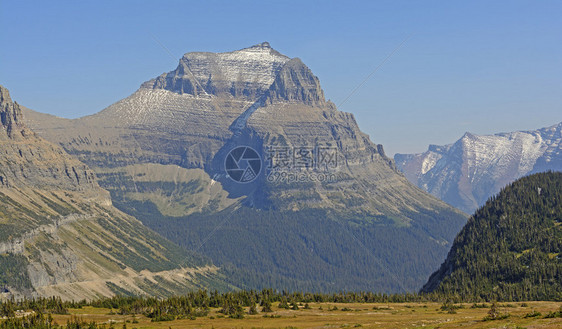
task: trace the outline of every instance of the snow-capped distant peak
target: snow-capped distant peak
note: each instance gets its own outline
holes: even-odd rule
[[[397,165],[413,183],[449,203],[469,213],[481,205],[491,196],[496,193],[507,184],[523,176],[533,173],[548,170],[562,170],[562,145],[561,141],[562,123],[533,131],[520,131],[487,135],[476,135],[467,132],[456,142],[450,147],[443,147],[431,146],[424,154],[410,155],[399,155],[395,156]]]

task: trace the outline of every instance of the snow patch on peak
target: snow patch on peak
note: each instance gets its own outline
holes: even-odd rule
[[[436,152],[429,152],[425,158],[424,156],[424,158],[421,165],[421,175],[425,174],[435,167],[438,161],[442,158],[442,154],[434,153]]]
[[[540,135],[536,133],[531,134],[522,132],[515,132],[513,133],[478,136],[473,136],[474,138],[463,141],[464,158],[467,163],[469,178],[473,181],[484,179],[502,180],[505,175],[513,175],[518,178],[532,170],[537,159],[545,152],[547,145],[543,143]]]

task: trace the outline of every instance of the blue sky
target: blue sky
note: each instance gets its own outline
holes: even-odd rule
[[[21,104],[39,111],[72,118],[94,113],[134,92],[142,82],[175,68],[182,54],[191,51],[232,51],[267,40],[277,50],[291,57],[300,57],[320,79],[327,97],[338,104],[407,37],[412,36],[340,109],[354,114],[362,130],[370,135],[374,142],[383,144],[388,154],[424,151],[429,144],[445,144],[455,141],[467,131],[479,134],[540,128],[562,122],[562,2],[557,1],[263,1],[0,1],[0,83],[10,89],[13,98]],[[174,60],[152,39],[152,34],[174,54]]]

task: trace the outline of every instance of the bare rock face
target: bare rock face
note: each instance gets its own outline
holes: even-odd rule
[[[295,102],[311,106],[325,106],[325,102],[324,95],[317,77],[313,75],[312,71],[298,58],[294,58],[287,62],[277,74],[267,93],[267,103],[272,104],[276,102]]]
[[[396,154],[395,159],[397,165],[411,182],[446,202],[468,213],[472,213],[487,200],[508,184],[523,176],[549,170],[562,171],[562,123],[553,126],[531,131],[525,131],[487,135],[476,135],[467,133],[460,139],[453,144],[442,146],[430,145],[428,151],[420,154]]]

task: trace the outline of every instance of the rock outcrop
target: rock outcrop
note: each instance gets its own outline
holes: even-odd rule
[[[7,137],[12,138],[12,136],[16,131],[25,136],[25,132],[22,125],[22,116],[21,109],[17,103],[13,103],[10,96],[9,91],[4,87],[0,85],[0,122],[2,126],[2,134],[0,138]]]

